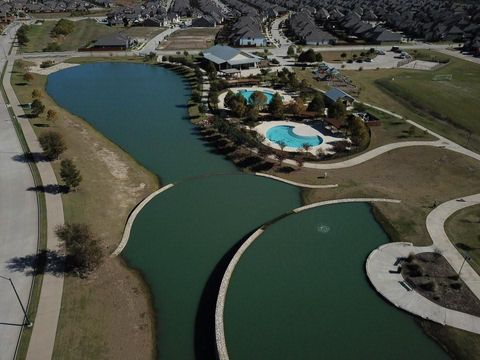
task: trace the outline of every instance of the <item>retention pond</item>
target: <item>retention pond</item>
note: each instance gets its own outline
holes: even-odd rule
[[[271,180],[242,174],[230,162],[215,154],[199,138],[187,118],[186,104],[191,91],[182,77],[164,68],[140,64],[116,63],[99,63],[78,66],[49,75],[47,91],[62,107],[82,117],[98,130],[120,146],[148,169],[160,176],[164,184],[174,182],[174,187],[157,197],[142,210],[134,224],[128,245],[122,254],[131,266],[142,271],[152,291],[157,321],[157,345],[159,358],[168,360],[215,359],[214,309],[219,283],[230,258],[244,238],[262,224],[300,205],[298,188]],[[411,317],[384,303],[368,285],[363,274],[363,262],[368,251],[388,240],[371,217],[367,206],[345,205],[328,207],[328,211],[317,210],[283,220],[273,238],[269,240],[270,229],[242,260],[227,300],[227,342],[231,341],[232,351],[236,359],[263,359],[318,358],[319,354],[337,357],[327,333],[371,333],[377,335],[353,338],[345,336],[343,347],[363,348],[366,357],[391,358],[392,349],[400,349],[399,344],[404,343],[402,355],[438,358],[443,355],[438,346],[421,333]],[[324,249],[319,248],[318,238],[311,238],[313,223],[321,220],[333,225]],[[337,282],[349,281],[342,291],[326,293],[339,271],[339,263],[348,266]],[[359,224],[355,217],[367,220],[360,227],[346,227],[338,233],[333,223],[346,220]],[[297,330],[298,320],[289,323],[279,307],[292,314],[300,310],[299,319],[309,319]],[[282,337],[298,332],[309,336],[295,336],[283,342],[283,350],[291,345],[291,350],[278,352]],[[352,318],[341,315],[354,313],[353,308],[365,315]],[[296,231],[281,231],[286,220]],[[292,258],[288,258],[286,248],[292,244]],[[299,300],[298,307],[292,304],[294,293]],[[319,352],[318,347],[327,348],[329,352]],[[265,314],[255,303],[264,305]],[[289,326],[288,332],[278,326]],[[252,334],[262,336],[252,340]]]

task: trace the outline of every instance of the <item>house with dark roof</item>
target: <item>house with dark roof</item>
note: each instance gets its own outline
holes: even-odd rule
[[[123,34],[119,33],[109,35],[99,38],[88,50],[104,50],[113,51],[118,50],[116,51],[126,50],[132,46],[133,42],[131,38]]]
[[[227,46],[223,45],[216,45],[208,49],[203,52],[203,57],[214,64],[218,70],[231,69],[248,69],[253,67],[257,67],[258,63],[260,63],[262,59],[259,57],[244,51]]]
[[[209,15],[203,15],[203,16],[196,18],[192,20],[192,27],[216,27],[217,25],[217,23],[213,17]]]

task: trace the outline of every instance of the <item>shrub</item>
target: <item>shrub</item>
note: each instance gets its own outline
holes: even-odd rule
[[[34,77],[33,76],[31,73],[28,72],[23,75],[23,79],[28,82],[32,81]]]
[[[426,282],[419,285],[421,289],[431,292],[435,291],[436,287],[436,284],[432,281],[428,281],[430,282]]]
[[[34,99],[32,103],[31,104],[31,111],[32,115],[37,116],[38,116],[45,111],[45,105],[38,99]]]
[[[56,42],[52,42],[48,44],[46,48],[43,49],[44,52],[56,52],[61,51],[61,49],[60,45]]]
[[[455,290],[460,290],[462,286],[462,283],[458,282],[457,282],[450,284],[450,287]]]
[[[51,60],[45,60],[47,61],[43,61],[40,65],[41,68],[46,68],[51,67],[55,65],[55,61]]]
[[[50,108],[47,112],[47,120],[50,121],[55,121],[57,118],[57,112],[55,110],[51,109]]]
[[[308,62],[306,63],[312,62],[316,62],[317,60],[317,56],[313,49],[310,49],[306,51],[301,53],[298,58],[298,61],[301,62]]]

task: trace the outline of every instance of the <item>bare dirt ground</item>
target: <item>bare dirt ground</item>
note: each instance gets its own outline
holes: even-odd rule
[[[220,31],[220,27],[215,28],[191,28],[179,30],[173,33],[170,38],[163,43],[161,48],[167,50],[200,49],[204,49],[212,46],[215,39],[216,34]]]

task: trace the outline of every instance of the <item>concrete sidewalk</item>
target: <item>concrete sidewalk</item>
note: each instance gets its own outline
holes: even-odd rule
[[[456,272],[462,269],[460,277],[475,295],[480,298],[480,276],[466,261],[449,239],[444,228],[446,220],[454,213],[464,208],[480,204],[480,194],[470,196],[445,202],[433,210],[428,216],[426,222],[427,230],[434,244],[426,247],[416,247],[409,243],[390,243],[382,246],[372,252],[367,259],[366,266],[367,275],[377,291],[396,306],[421,317],[445,325],[480,334],[480,317],[445,308],[429,300],[407,286],[402,285],[404,280],[402,275],[391,271],[397,269],[396,261],[400,258],[407,258],[410,253],[435,252],[442,254]]]
[[[43,281],[39,303],[29,347],[27,355],[27,359],[36,359],[40,360],[51,359],[53,352],[58,320],[61,304],[63,288],[63,275],[57,276],[50,274],[45,274]],[[42,151],[37,138],[28,120],[24,117],[24,113],[10,83],[11,74],[13,67],[13,62],[9,61],[7,66],[3,84],[7,97],[20,124],[26,140],[32,153],[41,153]],[[60,244],[54,232],[55,226],[63,224],[64,220],[61,195],[56,195],[45,193],[47,214],[47,248],[50,250],[63,252]],[[57,184],[57,180],[50,162],[38,162],[37,166],[44,186],[49,185]],[[13,56],[17,50],[14,47]]]

